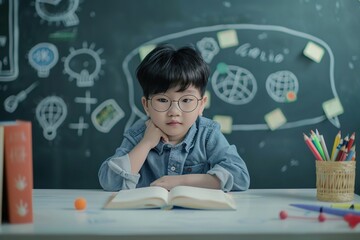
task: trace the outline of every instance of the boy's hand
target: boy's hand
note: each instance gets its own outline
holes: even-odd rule
[[[150,148],[154,148],[159,142],[162,138],[164,142],[168,142],[169,140],[167,135],[159,128],[149,119],[146,122],[147,129],[146,130],[144,136],[142,140],[143,142],[149,144]]]
[[[183,183],[184,177],[183,175],[177,176],[170,176],[166,175],[166,176],[161,177],[158,179],[154,181],[149,185],[152,186],[159,186],[164,188],[168,190],[170,190],[175,187],[180,185],[184,185]]]
[[[156,180],[151,183],[150,186],[158,186],[168,189],[166,190],[170,190],[175,187],[180,185],[206,188],[215,189],[221,189],[221,186],[219,178],[214,175],[206,174],[187,174],[185,175],[167,175],[163,176]]]

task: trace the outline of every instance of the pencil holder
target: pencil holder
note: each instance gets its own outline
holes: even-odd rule
[[[356,161],[322,161],[316,160],[316,177],[317,199],[321,201],[336,202],[346,202],[354,200],[355,177],[355,173]]]

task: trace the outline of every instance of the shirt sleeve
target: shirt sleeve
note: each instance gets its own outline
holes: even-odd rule
[[[131,189],[136,188],[140,178],[140,174],[135,174],[131,173],[131,169],[130,160],[128,153],[135,147],[139,140],[133,136],[133,134],[128,131],[124,134],[124,137],[120,147],[117,148],[114,155],[104,161],[100,167],[98,174],[99,182],[102,188],[107,191],[118,191],[124,189]]]
[[[99,181],[104,190],[111,191],[118,191],[124,189],[130,189],[135,188],[140,178],[140,174],[132,174],[131,169],[129,155],[127,154],[120,157],[112,157],[105,161],[100,168],[99,173]]]
[[[230,145],[226,138],[221,132],[219,126],[216,126],[210,134],[207,145],[209,161],[211,166],[210,170],[206,173],[217,176],[220,181],[222,190],[227,192],[230,191],[244,191],[248,189],[250,184],[250,178],[249,173],[247,167],[245,163],[238,153],[235,145]]]

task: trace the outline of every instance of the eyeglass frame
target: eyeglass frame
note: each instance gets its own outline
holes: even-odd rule
[[[186,113],[190,113],[194,111],[195,111],[199,104],[199,101],[203,100],[203,97],[199,99],[195,95],[189,94],[184,95],[182,96],[177,100],[171,100],[171,98],[164,94],[156,94],[151,98],[147,98],[146,100],[150,101],[150,103],[153,109],[158,112],[165,112],[169,110],[172,106],[173,103],[176,102],[178,107],[182,112]],[[170,104],[168,108],[166,110],[162,111],[160,111],[154,108],[152,103],[152,99],[156,96],[159,96],[157,95],[164,96],[170,100]],[[189,111],[185,111],[181,108],[179,103],[180,99],[187,96],[191,96],[194,97],[197,101],[196,106],[193,110]]]

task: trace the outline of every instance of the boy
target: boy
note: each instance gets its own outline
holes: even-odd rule
[[[149,120],[139,120],[131,127],[125,131],[121,146],[117,148],[115,154],[102,163],[98,174],[100,183],[104,190],[113,191],[150,186],[160,186],[169,190],[174,187],[180,185],[219,189],[224,191],[239,190],[247,190],[250,182],[249,174],[245,163],[238,154],[235,146],[229,144],[225,137],[221,132],[219,124],[201,116],[208,98],[204,95],[210,72],[208,66],[196,51],[189,47],[184,47],[177,50],[169,46],[159,46],[149,53],[137,68],[137,77],[143,90],[142,104]]]

